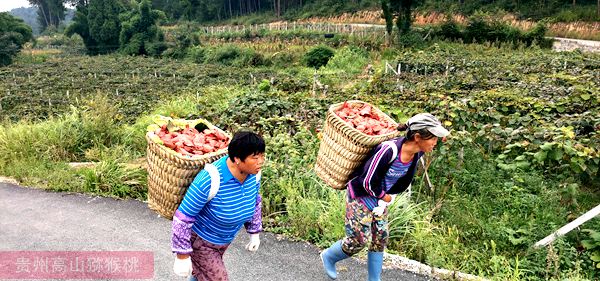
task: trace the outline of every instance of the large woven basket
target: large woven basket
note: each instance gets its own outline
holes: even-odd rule
[[[202,170],[205,164],[213,162],[225,155],[228,152],[226,148],[211,153],[198,156],[197,155],[190,157],[184,156],[164,146],[153,141],[154,132],[147,132],[146,139],[148,143],[147,150],[148,174],[148,204],[150,208],[165,218],[172,219],[174,213],[181,202],[188,188],[199,171]],[[202,121],[209,129],[216,129],[231,139],[231,136],[208,122]]]
[[[393,138],[399,136],[400,132],[393,132],[381,135],[368,135],[352,127],[342,120],[335,112],[343,106],[343,102],[331,106],[328,110],[324,127],[322,133],[322,137],[315,167],[316,174],[327,184],[333,188],[338,189],[344,189],[351,173],[362,163],[370,150],[375,146],[382,142]],[[351,104],[358,103],[370,105],[375,113],[393,124],[397,124],[393,119],[371,104],[358,100],[346,101]]]

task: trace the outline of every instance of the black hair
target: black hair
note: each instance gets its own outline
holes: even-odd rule
[[[414,140],[414,138],[417,133],[419,134],[421,138],[426,140],[434,138],[436,136],[426,129],[410,130],[407,124],[399,124],[397,128],[398,131],[406,131],[406,136],[404,137],[408,140]]]
[[[237,131],[234,135],[228,146],[228,152],[229,156],[232,160],[236,157],[243,161],[249,156],[255,154],[264,153],[266,147],[264,139],[259,135],[255,133],[247,131]]]

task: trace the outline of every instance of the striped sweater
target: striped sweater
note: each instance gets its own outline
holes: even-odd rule
[[[184,198],[173,218],[172,251],[181,254],[188,254],[193,251],[190,243],[191,231],[193,231],[205,241],[218,245],[229,244],[244,224],[248,233],[257,233],[262,231],[260,184],[252,173],[242,184],[231,174],[226,163],[227,155],[213,163],[218,170],[221,178],[219,190],[213,199],[208,202],[208,195],[210,190],[211,182],[208,172],[202,170],[196,177],[188,189]]]

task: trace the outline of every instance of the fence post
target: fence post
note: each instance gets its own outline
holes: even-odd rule
[[[573,221],[567,224],[548,236],[534,244],[533,248],[538,248],[547,245],[551,243],[557,238],[568,233],[568,232],[600,214],[600,205],[598,205],[591,210],[587,212]]]
[[[388,73],[388,69],[390,70],[397,76],[398,74],[394,68],[388,63],[388,61],[385,62],[386,74]]]

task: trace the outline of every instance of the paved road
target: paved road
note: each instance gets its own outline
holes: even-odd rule
[[[173,257],[170,251],[170,221],[159,217],[149,209],[145,203],[134,200],[120,200],[76,194],[47,192],[42,190],[21,187],[0,182],[0,254],[4,251],[41,250],[56,251],[151,251],[154,255],[154,280],[186,280],[173,274],[171,269]],[[225,262],[231,281],[252,280],[308,280],[312,281],[327,280],[322,270],[317,248],[307,243],[282,240],[270,233],[263,233],[261,237],[261,245],[258,252],[250,253],[244,250],[246,235],[239,235],[225,254]],[[366,280],[366,264],[356,259],[349,259],[340,263],[338,280]],[[394,269],[385,269],[381,280],[405,280],[424,281],[430,278]]]

